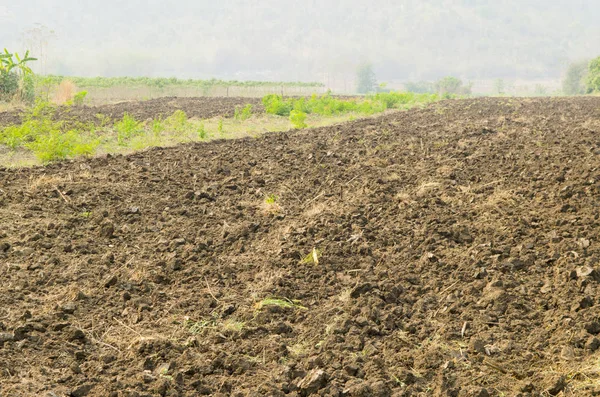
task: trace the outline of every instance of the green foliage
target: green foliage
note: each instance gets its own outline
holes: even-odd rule
[[[362,98],[336,98],[326,94],[320,97],[313,95],[310,99],[302,98],[289,98],[285,100],[280,96],[276,95],[269,95],[263,98],[263,103],[265,106],[265,111],[270,114],[285,116],[291,116],[292,113],[297,114],[317,114],[323,116],[331,116],[355,112],[368,115],[382,112],[387,109],[396,108],[407,108],[419,104],[425,104],[438,100],[438,95],[434,94],[417,94],[409,92],[393,92],[379,93]]]
[[[292,110],[290,113],[290,120],[292,124],[295,129],[300,129],[305,128],[308,126],[305,122],[307,116],[304,112],[296,110]]]
[[[98,140],[91,136],[89,132],[84,132],[74,129],[66,130],[63,122],[53,120],[55,109],[52,105],[44,102],[39,102],[26,113],[21,124],[6,127],[0,130],[0,143],[12,149],[23,147],[30,149],[38,159],[44,163],[76,156],[93,154],[99,144]]]
[[[220,119],[218,123],[218,128],[217,128],[219,133],[222,134],[224,133],[223,119]]]
[[[153,133],[156,135],[157,135],[165,131],[165,126],[163,122],[160,118],[156,119],[153,119],[151,128]]]
[[[117,133],[117,141],[119,145],[125,145],[129,139],[144,132],[143,125],[132,116],[127,113],[125,113],[122,119],[114,124],[114,129]]]
[[[24,75],[22,81],[23,88],[22,99],[26,104],[33,104],[35,101],[35,86],[34,79],[32,75]]]
[[[79,106],[83,105],[86,97],[88,93],[87,91],[80,91],[74,95],[73,100],[74,105]]]
[[[68,76],[69,80],[79,87],[90,88],[135,87],[152,87],[160,89],[167,87],[194,87],[200,89],[209,89],[215,87],[272,87],[276,88],[285,87],[322,87],[323,83],[311,82],[278,82],[256,81],[218,80],[217,79],[201,80],[188,79],[166,78],[132,77],[74,77]],[[64,78],[64,76],[51,75],[43,77],[51,79],[54,85],[58,85]]]
[[[589,62],[588,73],[586,81],[587,85],[587,90],[589,93],[594,92],[600,92],[600,57],[598,57]]]
[[[425,81],[420,81],[418,82],[410,82],[404,83],[404,86],[405,90],[410,92],[417,93],[435,93],[436,91],[433,83]]]
[[[9,101],[15,96],[18,91],[19,87],[19,77],[16,73],[12,72],[6,73],[0,73],[0,100],[5,101]]]
[[[585,94],[587,90],[586,85],[586,79],[588,72],[589,61],[580,61],[582,62],[571,63],[568,68],[565,76],[562,82],[562,88],[563,94],[568,95],[580,95]]]
[[[283,100],[282,96],[274,94],[270,94],[263,97],[262,102],[265,108],[266,113],[282,116],[288,116],[293,107],[293,105],[288,101]]]
[[[441,96],[445,97],[449,97],[449,95],[471,95],[471,86],[463,84],[462,80],[452,76],[448,76],[438,80],[435,84],[435,88],[437,93]]]
[[[25,55],[22,59],[17,52],[12,54],[5,48],[3,53],[0,53],[0,100],[9,101],[16,97],[27,101],[32,102],[34,98],[34,91],[31,87],[31,82],[28,78],[34,74],[28,64],[28,63],[37,59],[29,56],[29,51],[26,51]]]
[[[166,128],[176,132],[182,133],[187,131],[190,129],[191,125],[188,120],[187,114],[182,110],[176,110],[173,114],[165,119],[165,124]]]
[[[95,139],[87,139],[80,132],[73,130],[65,132],[58,130],[53,130],[46,134],[41,134],[37,135],[34,141],[25,146],[33,151],[36,157],[43,163],[47,163],[52,161],[65,159],[71,157],[89,155],[93,154],[99,144],[99,140]]]
[[[201,122],[198,127],[197,132],[198,138],[202,140],[206,139],[207,137],[207,133],[205,129],[205,126],[203,122]]]
[[[357,70],[357,92],[363,94],[369,93],[375,91],[377,86],[376,81],[376,77],[371,64],[362,64]]]
[[[243,107],[244,108],[236,107],[235,110],[234,115],[234,119],[240,121],[244,121],[248,119],[252,116],[252,104],[248,104]]]
[[[274,205],[278,200],[278,196],[274,194],[269,194],[265,199],[265,203],[268,205]]]

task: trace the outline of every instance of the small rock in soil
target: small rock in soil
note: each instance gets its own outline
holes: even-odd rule
[[[566,382],[566,378],[564,375],[554,379],[550,384],[552,385],[546,390],[549,395],[553,396],[557,395],[562,391],[563,391],[567,384]]]
[[[585,328],[587,332],[593,335],[596,335],[600,333],[600,324],[598,321],[594,321],[587,324],[586,324]]]
[[[12,333],[8,333],[2,332],[4,333],[0,333],[0,346],[1,346],[6,342],[12,341],[14,340],[14,336]]]
[[[83,397],[87,396],[94,387],[96,385],[92,384],[84,384],[74,389],[71,393],[71,397]]]
[[[302,392],[303,395],[310,395],[316,392],[325,386],[327,379],[327,375],[323,370],[319,369],[313,369],[302,379],[298,383],[297,385]]]
[[[585,345],[585,348],[589,350],[594,351],[598,350],[599,347],[600,349],[600,339],[599,339],[596,337],[590,337],[587,341]]]
[[[69,340],[74,341],[80,340],[84,340],[85,338],[85,333],[80,329],[75,329],[70,333],[69,338]]]
[[[598,281],[600,280],[600,275],[596,270],[591,267],[587,266],[583,266],[578,268],[577,267],[576,273],[578,278],[583,279],[589,279],[593,280]]]
[[[116,275],[112,275],[108,277],[107,278],[104,282],[104,287],[107,288],[108,288],[116,284],[118,280],[117,276]]]
[[[471,338],[469,344],[469,349],[472,351],[483,354],[486,353],[485,344],[486,343],[482,340],[477,338]]]
[[[67,314],[72,314],[74,313],[76,309],[76,305],[72,302],[68,302],[61,306],[61,311]]]
[[[111,238],[114,236],[115,228],[113,224],[111,223],[105,223],[101,228],[100,232],[100,236],[106,238]]]

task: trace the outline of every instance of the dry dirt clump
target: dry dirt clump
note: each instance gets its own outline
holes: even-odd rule
[[[164,118],[169,116],[178,110],[183,110],[187,116],[202,119],[217,117],[233,117],[236,106],[253,105],[252,112],[256,114],[264,112],[260,98],[216,97],[200,97],[196,98],[180,97],[163,97],[145,101],[120,103],[96,106],[80,106],[60,108],[58,117],[63,117],[69,120],[97,123],[102,120],[115,121],[122,119],[124,114],[126,113],[142,121],[159,117]],[[0,112],[0,126],[20,123],[22,111]],[[59,104],[64,103],[57,100]]]
[[[0,396],[478,396],[588,396],[600,394],[600,247],[599,243],[600,151],[600,98],[561,99],[479,99],[441,102],[425,108],[324,128],[152,150],[128,156],[113,156],[53,164],[44,168],[0,170]]]

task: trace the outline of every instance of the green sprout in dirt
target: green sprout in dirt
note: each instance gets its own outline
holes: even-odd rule
[[[269,205],[273,205],[277,203],[278,199],[278,197],[274,194],[269,194],[265,199],[265,204]]]
[[[219,134],[224,134],[223,119],[220,119],[218,123],[218,129],[217,127]]]
[[[248,119],[252,116],[252,104],[248,104],[241,108],[238,105],[235,109],[234,115],[234,119],[238,121],[244,121]]]
[[[255,310],[259,311],[267,307],[272,306],[278,307],[286,309],[293,309],[308,310],[306,307],[302,306],[298,300],[291,300],[286,298],[280,299],[282,298],[267,298],[260,301],[255,304]]]
[[[139,135],[144,132],[142,124],[129,114],[125,111],[123,118],[119,121],[114,124],[114,128],[117,133],[117,141],[119,145],[125,145],[128,140],[137,135]]]
[[[198,138],[202,140],[206,139],[208,135],[207,134],[204,123],[202,122],[199,123],[197,131]]]
[[[302,259],[301,262],[303,264],[312,264],[317,265],[319,264],[319,260],[321,256],[321,251],[315,248],[313,248],[313,250]]]

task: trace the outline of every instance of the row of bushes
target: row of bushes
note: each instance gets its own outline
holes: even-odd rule
[[[195,87],[200,88],[223,87],[319,87],[323,86],[323,83],[309,82],[280,82],[258,81],[244,81],[228,80],[210,79],[206,80],[169,78],[131,77],[69,77],[50,75],[38,77],[38,85],[57,85],[66,78],[71,81],[79,87],[86,88],[138,87],[144,86],[160,88],[169,87]]]
[[[191,123],[184,111],[178,110],[172,115],[164,119],[155,119],[148,123],[140,122],[127,113],[111,126],[102,126],[103,122],[99,119],[98,126],[94,123],[82,123],[71,120],[56,120],[57,106],[46,102],[38,101],[35,106],[29,109],[24,115],[21,124],[8,126],[0,129],[0,144],[12,149],[29,149],[43,163],[86,155],[93,155],[101,144],[107,146],[113,145],[130,147],[134,149],[142,149],[148,146],[153,146],[152,142],[158,144],[164,132],[181,136],[202,139],[206,137],[203,123]]]
[[[266,113],[282,116],[290,116],[292,111],[301,112],[307,114],[316,114],[324,116],[329,116],[350,113],[371,114],[380,113],[388,109],[396,108],[411,107],[417,104],[423,104],[435,101],[439,98],[437,94],[418,94],[410,92],[389,92],[385,93],[379,93],[359,98],[337,98],[330,95],[329,93],[322,96],[313,95],[311,98],[284,98],[279,95],[273,94],[265,96],[262,100]]]

